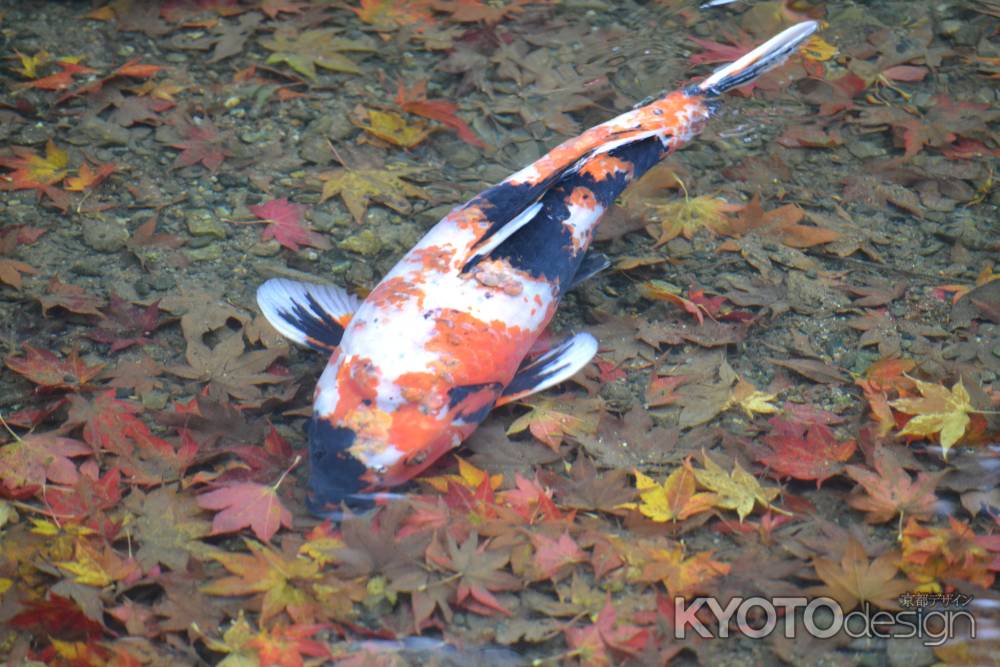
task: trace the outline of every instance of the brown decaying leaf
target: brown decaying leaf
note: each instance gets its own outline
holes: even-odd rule
[[[816,589],[816,593],[828,596],[837,601],[844,613],[855,608],[860,603],[867,602],[884,609],[900,609],[899,596],[911,590],[913,584],[903,579],[897,579],[899,554],[891,550],[870,561],[862,544],[852,537],[848,542],[839,562],[831,559],[818,557],[812,560],[818,578],[825,583],[824,587]]]

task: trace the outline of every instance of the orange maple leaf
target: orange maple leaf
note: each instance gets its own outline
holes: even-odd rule
[[[1,177],[4,182],[0,182],[0,189],[16,190],[27,189],[36,189],[43,190],[62,181],[67,174],[68,154],[65,150],[59,149],[50,138],[46,146],[46,155],[43,157],[22,146],[11,146],[16,157],[0,157],[0,165],[14,171]]]
[[[873,455],[875,472],[860,466],[847,466],[844,471],[865,490],[865,494],[856,493],[848,498],[848,505],[867,513],[866,519],[867,523],[884,523],[899,514],[921,517],[928,517],[933,515],[937,499],[934,490],[943,472],[934,473],[920,472],[914,481],[904,470],[890,449],[883,446],[876,448]]]

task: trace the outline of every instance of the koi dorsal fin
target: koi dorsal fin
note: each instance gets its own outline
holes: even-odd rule
[[[598,348],[598,341],[589,333],[579,333],[564,341],[559,345],[543,354],[522,364],[495,404],[497,407],[549,388],[570,378],[590,362]]]
[[[282,278],[273,278],[262,284],[257,291],[258,306],[271,325],[281,334],[298,344],[325,351],[332,351],[339,344],[345,328],[360,303],[359,299],[337,286],[295,281]]]

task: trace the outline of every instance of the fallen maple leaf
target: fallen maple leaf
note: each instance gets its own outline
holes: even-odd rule
[[[116,170],[116,165],[109,163],[96,165],[98,170],[94,171],[86,161],[79,167],[78,176],[67,178],[65,182],[65,189],[71,191],[82,192],[94,188],[102,182],[112,173]]]
[[[304,667],[303,655],[329,659],[331,655],[330,650],[324,642],[310,638],[316,633],[330,626],[323,624],[298,624],[290,626],[279,624],[269,630],[263,628],[259,634],[250,639],[246,645],[257,650],[259,664],[277,667]]]
[[[914,435],[926,438],[938,432],[943,453],[942,457],[946,460],[950,449],[963,436],[970,422],[969,414],[976,411],[971,404],[971,399],[960,379],[950,390],[943,386],[912,379],[923,398],[903,398],[890,402],[890,406],[906,414],[914,415],[897,435],[902,436]]]
[[[785,204],[775,209],[764,211],[759,195],[755,195],[753,199],[743,208],[740,217],[731,225],[734,233],[746,233],[753,232],[759,235],[773,238],[786,246],[797,249],[803,249],[832,242],[841,237],[836,231],[820,227],[800,224],[805,217],[805,211],[795,204]],[[720,250],[730,251],[735,243],[731,241],[721,246]]]
[[[360,108],[357,115],[361,116],[361,120],[351,118],[355,125],[370,134],[394,145],[406,148],[412,148],[420,143],[429,136],[430,132],[424,124],[416,125],[409,125],[404,118],[397,113]]]
[[[95,315],[103,318],[100,308],[104,306],[104,300],[78,286],[61,282],[58,277],[53,276],[47,286],[47,295],[36,297],[41,306],[43,315],[48,316],[49,310],[55,307],[60,307],[78,315]]]
[[[36,79],[32,76],[34,80],[18,84],[18,88],[30,88],[55,91],[64,89],[72,85],[74,76],[84,76],[95,72],[96,70],[79,64],[79,57],[63,58],[56,62],[61,71]],[[27,67],[21,73],[26,73]],[[22,56],[22,63],[25,62]]]
[[[899,463],[890,449],[882,446],[875,449],[873,456],[875,472],[859,466],[847,466],[844,471],[865,489],[867,495],[856,494],[849,497],[848,502],[851,506],[867,513],[866,521],[870,523],[882,523],[890,520],[897,515],[927,518],[933,515],[937,499],[934,490],[944,471],[934,473],[920,472],[913,481]]]
[[[648,280],[638,286],[639,291],[642,296],[648,299],[668,302],[678,306],[694,317],[700,325],[704,324],[704,313],[709,312],[703,307],[679,295],[680,290],[662,280]]]
[[[92,454],[92,449],[87,444],[75,439],[57,436],[50,433],[30,434],[0,447],[0,482],[7,493],[16,493],[26,490],[30,493],[44,485],[46,480],[63,485],[75,485],[79,478],[77,467],[70,458]]]
[[[384,31],[393,30],[416,23],[433,23],[428,0],[410,0],[403,2],[396,0],[360,0],[359,7],[349,7],[361,20],[371,25],[378,31]]]
[[[736,510],[741,524],[745,517],[751,513],[755,505],[759,504],[776,512],[787,514],[785,511],[772,505],[772,501],[779,495],[780,489],[762,487],[758,480],[735,462],[732,472],[728,474],[703,451],[702,455],[703,469],[694,468],[689,460],[683,464],[689,468],[700,485],[718,494],[713,505],[720,508]]]
[[[64,150],[57,148],[54,142],[50,139],[46,146],[46,155],[42,157],[21,146],[12,146],[11,150],[15,153],[15,157],[0,157],[0,165],[14,171],[3,176],[0,185],[0,189],[16,190],[25,189],[38,189],[43,190],[47,187],[57,184],[67,175],[68,153]]]
[[[436,490],[442,493],[446,493],[450,484],[458,484],[472,491],[477,489],[488,480],[488,485],[493,491],[501,486],[504,478],[502,474],[490,475],[461,457],[454,456],[458,463],[459,475],[451,474],[425,478],[419,480],[429,484]]]
[[[684,544],[660,538],[653,540],[642,540],[637,543],[623,546],[623,556],[631,565],[629,579],[645,583],[660,582],[664,585],[671,596],[688,596],[694,593],[711,591],[710,584],[719,577],[729,574],[731,568],[729,564],[712,560],[713,552],[704,550],[687,557]]]
[[[862,602],[867,602],[885,609],[899,609],[898,597],[913,587],[908,581],[896,578],[898,555],[895,551],[888,551],[872,561],[868,559],[865,549],[855,538],[850,537],[839,563],[819,556],[812,560],[817,576],[827,585],[815,591],[820,594],[829,596],[838,602],[842,611],[846,613]]]
[[[619,622],[609,594],[604,607],[593,624],[582,628],[566,628],[565,633],[567,643],[582,664],[605,667],[619,662],[613,661],[612,650],[631,655],[638,654],[651,638],[649,631],[640,627]]]
[[[594,435],[597,431],[603,402],[599,399],[580,399],[572,401],[544,398],[537,403],[525,403],[532,409],[514,421],[507,429],[507,435],[519,433],[527,429],[537,439],[554,450],[558,450],[564,438],[568,436],[577,438],[587,435]]]
[[[240,482],[199,495],[197,501],[200,507],[212,510],[222,510],[213,517],[212,534],[221,534],[235,532],[249,526],[260,540],[268,542],[281,526],[292,528],[292,514],[283,504],[277,493],[277,485],[265,485],[253,482]]]
[[[39,272],[35,268],[23,262],[13,259],[4,257],[0,257],[0,282],[19,290],[22,286],[22,274],[36,274]]]
[[[321,203],[334,196],[339,195],[356,222],[361,224],[370,201],[377,201],[402,214],[410,214],[412,207],[408,198],[429,199],[428,195],[421,189],[403,180],[418,172],[415,168],[380,169],[376,168],[351,168],[345,167],[333,171],[320,173],[318,177],[323,184],[320,199]]]
[[[656,241],[654,247],[660,247],[681,235],[690,241],[698,230],[703,228],[715,234],[731,235],[733,220],[727,214],[742,210],[743,206],[738,204],[730,204],[722,199],[706,196],[689,197],[685,195],[683,199],[670,201],[654,200],[639,200],[635,205],[628,200],[627,209],[636,208],[643,217],[651,223],[646,230]]]
[[[838,442],[829,426],[821,423],[805,423],[775,416],[768,422],[773,430],[762,439],[770,449],[754,459],[766,465],[779,476],[787,476],[802,480],[815,480],[818,490],[823,481],[843,470],[843,463],[851,457],[857,447],[854,439]]]
[[[459,581],[454,602],[465,605],[478,613],[488,614],[495,611],[511,617],[512,613],[500,603],[492,593],[496,591],[516,590],[521,584],[520,580],[504,570],[510,559],[510,549],[489,549],[487,543],[479,544],[479,536],[474,532],[470,532],[466,540],[460,546],[450,534],[446,535],[446,554],[429,550],[428,559],[455,574]]]
[[[724,409],[734,406],[739,406],[744,412],[748,418],[752,419],[757,414],[773,414],[781,410],[771,402],[777,398],[777,394],[769,394],[759,390],[741,377],[734,387]]]
[[[461,140],[480,148],[487,147],[466,123],[455,115],[458,109],[456,104],[444,99],[427,99],[426,94],[427,81],[423,80],[408,89],[399,81],[395,101],[404,111],[425,117],[439,122],[453,130]]]
[[[223,145],[224,139],[210,119],[206,118],[198,122],[186,122],[180,130],[184,139],[170,146],[181,151],[174,161],[173,168],[193,166],[199,163],[214,173],[230,153]]]
[[[978,536],[967,523],[949,516],[949,527],[922,526],[911,516],[902,534],[902,558],[901,569],[913,580],[922,586],[937,583],[943,578],[965,580],[987,590],[993,586],[998,568],[993,554],[1000,552],[1000,542],[995,535]]]
[[[675,469],[662,484],[636,471],[636,488],[640,497],[640,503],[629,503],[622,506],[637,509],[645,516],[657,522],[682,520],[710,509],[715,505],[718,498],[714,493],[696,493],[695,478],[690,468],[682,466]]]
[[[273,238],[281,245],[295,252],[299,251],[301,245],[306,245],[324,250],[332,247],[330,241],[324,236],[310,229],[303,219],[303,213],[307,208],[302,205],[292,204],[285,198],[280,198],[261,204],[249,207],[250,212],[262,219],[243,224],[264,223],[268,225],[261,236],[265,240]]]
[[[564,531],[557,540],[540,533],[532,533],[530,536],[535,552],[532,563],[540,578],[555,581],[569,575],[572,566],[587,561],[586,554],[569,534]]]
[[[621,469],[611,470],[599,475],[593,462],[585,456],[579,456],[571,468],[571,480],[544,470],[539,474],[544,482],[553,489],[559,501],[560,506],[588,511],[597,511],[611,513],[621,513],[619,508],[634,499],[636,491],[628,482],[628,472]]]
[[[54,353],[23,344],[25,357],[9,357],[4,361],[10,369],[24,376],[34,383],[46,389],[78,390],[97,376],[105,365],[101,363],[89,367],[80,357],[75,349],[64,359],[60,359]]]
[[[261,45],[274,52],[267,59],[267,64],[285,63],[311,80],[315,80],[317,76],[316,67],[342,73],[361,74],[360,68],[342,52],[370,52],[375,50],[374,42],[368,38],[355,40],[339,37],[337,31],[329,29],[314,29],[297,33],[293,30],[282,30],[275,33],[273,38],[261,40]]]
[[[233,575],[209,582],[200,588],[202,592],[212,595],[239,596],[257,593],[262,595],[260,615],[260,622],[264,623],[285,609],[295,621],[298,616],[309,616],[308,607],[313,604],[308,593],[298,587],[321,578],[319,565],[311,559],[299,556],[290,556],[251,540],[244,540],[250,554],[226,552],[212,552],[211,557],[220,563]]]

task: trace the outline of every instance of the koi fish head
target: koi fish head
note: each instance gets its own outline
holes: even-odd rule
[[[433,373],[406,373],[391,382],[374,382],[372,370],[365,360],[354,358],[351,362],[332,365],[327,370],[336,383],[320,378],[310,427],[311,503],[316,509],[344,502],[351,506],[370,505],[383,489],[403,484],[418,475],[471,433],[492,407],[502,387],[498,384],[453,387]]]

